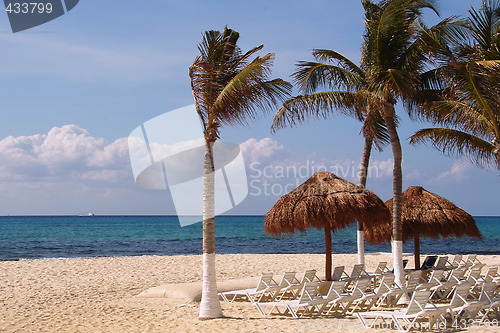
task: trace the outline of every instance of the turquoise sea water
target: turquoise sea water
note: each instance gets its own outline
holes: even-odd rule
[[[41,258],[162,255],[202,254],[202,227],[200,223],[181,228],[175,216],[99,216],[89,217],[67,216],[30,216],[28,217],[0,217],[0,260],[11,260]],[[216,218],[216,253],[324,253],[324,232],[312,229],[305,234],[296,233],[293,237],[285,236],[279,239],[268,235],[264,232],[264,216],[222,216]],[[500,254],[500,217],[476,217],[476,222],[483,236],[482,240],[466,238],[457,239],[453,238],[436,241],[423,238],[421,244],[421,253],[459,253]],[[354,226],[336,232],[333,237],[333,253],[356,253],[356,230]],[[366,244],[366,252],[390,252],[389,245],[377,246]],[[404,247],[405,252],[413,252],[413,245],[410,241]]]

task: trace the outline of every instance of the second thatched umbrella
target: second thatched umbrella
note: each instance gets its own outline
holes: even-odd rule
[[[326,263],[325,275],[327,280],[331,280],[331,232],[347,226],[357,220],[361,222],[368,222],[372,225],[377,222],[382,224],[390,222],[390,213],[383,201],[372,192],[355,185],[329,172],[318,172],[294,190],[280,198],[267,214],[265,220],[265,232],[277,236],[287,233],[293,235],[295,231],[305,232],[306,229],[313,227],[319,229],[324,229],[325,235],[325,243]]]
[[[420,268],[420,237],[428,237],[436,239],[440,237],[459,237],[468,236],[481,238],[481,235],[472,216],[446,199],[440,196],[430,192],[419,186],[412,186],[402,193],[402,203],[403,241],[414,240],[415,269]],[[365,239],[371,243],[377,243],[390,242],[392,233],[392,225],[389,223],[365,227]],[[391,211],[393,207],[392,198],[385,203]]]

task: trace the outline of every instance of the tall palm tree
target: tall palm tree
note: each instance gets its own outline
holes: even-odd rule
[[[422,104],[420,112],[422,117],[444,127],[421,129],[411,137],[411,143],[431,142],[435,148],[449,155],[466,157],[479,166],[495,166],[500,169],[500,23],[500,2],[496,0],[484,1],[479,11],[471,8],[465,31],[441,46],[449,50],[446,62],[441,69],[439,74],[441,93],[438,99]]]
[[[421,75],[426,68],[427,61],[425,36],[434,28],[426,29],[421,22],[422,12],[425,8],[435,11],[433,0],[383,0],[378,3],[367,0],[362,1],[365,12],[365,26],[364,41],[362,51],[362,66],[368,74],[368,89],[378,95],[382,100],[380,112],[387,127],[391,143],[394,161],[393,172],[393,196],[392,247],[395,277],[399,285],[403,284],[404,274],[402,262],[402,232],[401,209],[402,185],[402,152],[400,140],[396,128],[396,118],[395,105],[398,99],[408,104],[418,97],[418,89],[422,82]]]
[[[219,137],[221,126],[242,123],[248,118],[255,118],[257,110],[272,110],[290,95],[291,85],[287,82],[280,79],[268,80],[274,57],[272,53],[249,60],[263,45],[258,46],[243,54],[237,45],[239,33],[226,27],[223,32],[213,30],[205,32],[202,42],[198,46],[200,54],[190,68],[191,85],[197,112],[204,127],[205,150],[203,184],[203,287],[199,318],[204,319],[221,317],[222,313],[217,290],[215,268],[215,237],[214,224],[215,220],[214,197],[214,166],[213,145]]]
[[[363,153],[361,159],[358,184],[365,189],[371,152],[374,144],[380,151],[383,145],[389,144],[388,135],[384,124],[376,105],[378,96],[374,96],[367,89],[367,74],[358,66],[340,53],[331,50],[315,49],[312,53],[317,62],[301,62],[297,64],[298,69],[292,76],[299,89],[303,94],[286,101],[283,106],[277,113],[273,121],[272,130],[276,131],[277,129],[302,123],[311,117],[318,118],[325,118],[333,115],[337,112],[351,116],[364,123],[361,132],[365,139]],[[363,223],[358,221],[357,225],[358,233],[358,263],[364,264],[364,248]],[[326,242],[327,251],[331,252],[331,231],[325,228]],[[330,279],[331,267],[326,269],[327,279]],[[317,92],[323,88],[330,89],[345,89],[340,91],[330,90]]]

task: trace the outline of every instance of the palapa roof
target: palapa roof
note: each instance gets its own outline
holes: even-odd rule
[[[436,239],[440,237],[450,237],[454,236],[458,237],[467,236],[481,238],[481,235],[472,216],[448,200],[440,196],[430,192],[419,186],[412,186],[402,193],[402,204],[403,240],[406,241],[412,239],[416,236],[430,237]],[[381,224],[364,229],[365,239],[371,243],[381,243],[390,241],[392,233],[392,221],[389,223]],[[389,199],[386,203],[392,214],[393,208],[393,199]]]
[[[292,234],[296,231],[304,232],[311,227],[323,229],[324,225],[329,224],[332,230],[343,228],[357,220],[364,222],[369,220],[383,222],[390,221],[390,213],[383,201],[372,192],[364,189],[339,177],[332,173],[326,172],[317,172],[297,188],[280,198],[266,215],[265,222],[265,232],[274,235],[280,235],[284,233]]]

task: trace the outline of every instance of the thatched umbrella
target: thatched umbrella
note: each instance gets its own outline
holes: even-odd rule
[[[361,222],[374,221],[381,223],[388,223],[390,219],[389,211],[381,199],[372,192],[355,185],[329,172],[317,172],[313,176],[291,192],[280,198],[267,214],[265,220],[265,232],[277,236],[286,233],[293,235],[295,231],[305,232],[308,228],[313,227],[319,229],[324,229],[325,235],[326,269],[325,274],[327,280],[331,280],[331,232],[347,226],[357,220]]]
[[[481,235],[472,216],[446,199],[440,196],[430,192],[419,186],[412,186],[402,193],[402,209],[403,235],[403,241],[414,240],[415,269],[420,268],[420,237],[429,237],[435,239],[442,237],[459,237],[468,236],[481,238]],[[377,243],[390,242],[392,233],[392,224],[387,223],[365,228],[365,239],[371,243]],[[392,198],[385,203],[392,213],[393,205]]]

